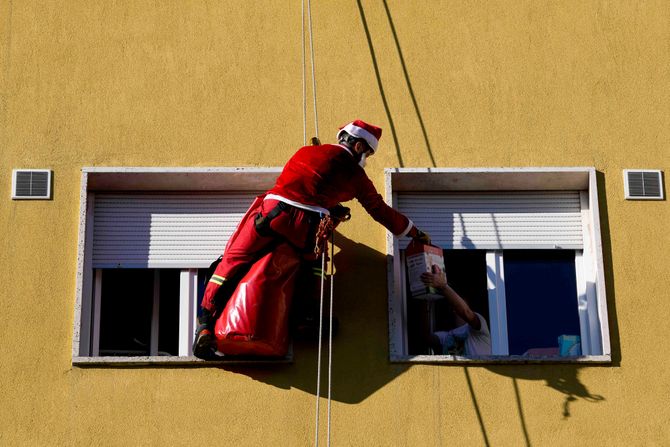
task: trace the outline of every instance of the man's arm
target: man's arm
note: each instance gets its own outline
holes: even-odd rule
[[[402,237],[407,235],[413,227],[412,222],[404,215],[386,204],[381,196],[377,191],[371,181],[361,168],[356,178],[356,198],[372,218],[384,226],[396,236]]]
[[[421,279],[427,285],[435,288],[445,297],[455,313],[468,323],[470,327],[476,330],[481,330],[481,322],[476,314],[470,307],[464,299],[447,284],[446,274],[437,265],[432,265],[432,272],[426,272],[422,274]]]

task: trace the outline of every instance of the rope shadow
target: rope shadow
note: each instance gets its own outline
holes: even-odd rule
[[[369,29],[364,10],[361,3],[361,0],[357,0],[357,4],[370,53],[377,82],[383,104],[391,130],[399,166],[404,168],[404,163],[400,149],[399,143],[395,126],[390,110],[386,96],[381,79],[376,55],[372,41]]]
[[[518,386],[517,379],[512,377],[515,394],[517,404],[517,408],[520,418],[521,425],[527,447],[531,447],[531,444],[528,431],[521,401],[521,398]]]
[[[490,444],[484,422],[478,403],[470,375],[467,367],[463,368],[470,394],[480,427],[483,436],[484,444],[488,447],[490,446]]]
[[[426,129],[418,104],[410,79],[405,61],[391,14],[386,0],[382,0],[386,14],[391,30],[394,41],[401,65],[403,73],[411,99],[418,118],[421,129],[428,154],[430,158],[433,167],[437,167],[434,157]]]

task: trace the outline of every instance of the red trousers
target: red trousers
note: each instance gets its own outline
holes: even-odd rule
[[[268,216],[277,206],[280,202],[271,199],[263,200],[264,196],[260,196],[255,199],[226,245],[221,261],[207,285],[202,302],[201,307],[213,313],[217,313],[228,297],[216,297],[217,292],[223,284],[229,281],[239,279],[235,276],[253,264],[272,249],[279,239],[286,241],[294,248],[301,251],[308,251],[312,248],[308,245],[316,243],[314,236],[318,225],[319,217],[316,213],[289,206],[285,210],[278,213],[269,223],[270,232],[261,235],[256,228],[255,221],[259,213],[263,216]]]

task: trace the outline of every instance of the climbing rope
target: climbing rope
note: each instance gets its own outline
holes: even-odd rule
[[[311,0],[307,0],[307,15],[309,36],[310,56],[311,73],[312,81],[312,90],[314,117],[315,136],[318,140],[319,135],[318,124],[317,99],[317,90],[315,74],[315,63],[313,37],[311,11]],[[304,144],[307,145],[307,104],[306,81],[306,73],[307,69],[306,64],[305,39],[305,0],[302,0],[302,52],[303,58],[302,62],[303,96],[303,124]]]
[[[323,323],[324,290],[325,274],[325,259],[326,255],[324,249],[321,254],[321,276],[320,299],[319,322],[318,343],[317,366],[316,400],[315,419],[315,446],[318,447],[319,441],[319,433],[320,399],[321,365],[321,355]]]
[[[334,282],[334,232],[331,230],[330,268],[329,325],[328,353],[327,412],[327,446],[330,447],[331,421],[331,403],[332,381],[333,312]],[[324,246],[321,252],[321,277],[320,298],[319,327],[317,365],[316,413],[315,430],[315,446],[318,447],[319,439],[319,404],[321,395],[320,390],[323,326],[323,315],[325,283],[325,264],[328,253],[328,243],[327,239],[323,241]]]
[[[333,335],[333,322],[334,272],[334,230],[331,233],[331,245],[330,284],[330,298],[329,321],[329,340],[328,345],[329,349],[328,366],[328,392],[327,405],[328,403],[327,414],[328,418],[327,425],[327,446],[330,447],[331,421],[331,401],[332,367],[332,357]]]
[[[319,432],[321,367],[322,350],[325,272],[325,265],[328,241],[324,239],[317,238],[317,245],[324,244],[321,253],[321,276],[318,343],[315,424],[315,446],[318,447],[319,441]],[[315,64],[311,7],[311,0],[307,0],[307,17],[309,37],[311,73],[315,136],[312,140],[312,144],[319,144],[318,116],[317,107],[317,90],[315,72]],[[329,338],[328,377],[327,420],[327,446],[330,446],[331,420],[331,394],[332,372],[332,334],[333,312],[333,283],[334,263],[331,258],[330,295]],[[302,0],[302,78],[303,100],[303,133],[304,145],[307,145],[307,102],[306,79],[307,75],[305,41],[305,0]],[[331,253],[334,253],[334,237],[331,228]]]
[[[301,13],[302,21],[302,82],[303,108],[303,146],[307,146],[307,109],[306,86],[306,63],[305,40],[305,29],[304,25],[305,9],[305,5],[304,0],[302,2],[302,9]]]

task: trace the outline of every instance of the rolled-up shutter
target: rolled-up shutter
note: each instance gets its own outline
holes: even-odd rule
[[[206,267],[222,253],[226,243],[254,198],[255,193],[244,193],[230,194],[96,194],[94,201],[93,232],[93,268],[125,267],[130,268],[191,268]]]
[[[412,219],[417,227],[430,233],[433,243],[445,249],[502,249],[547,248],[581,249],[583,245],[580,195],[578,191],[560,191],[556,192],[516,192],[420,193],[416,192],[408,193],[398,192],[397,197],[398,209]],[[407,247],[408,239],[400,240],[401,248]]]

